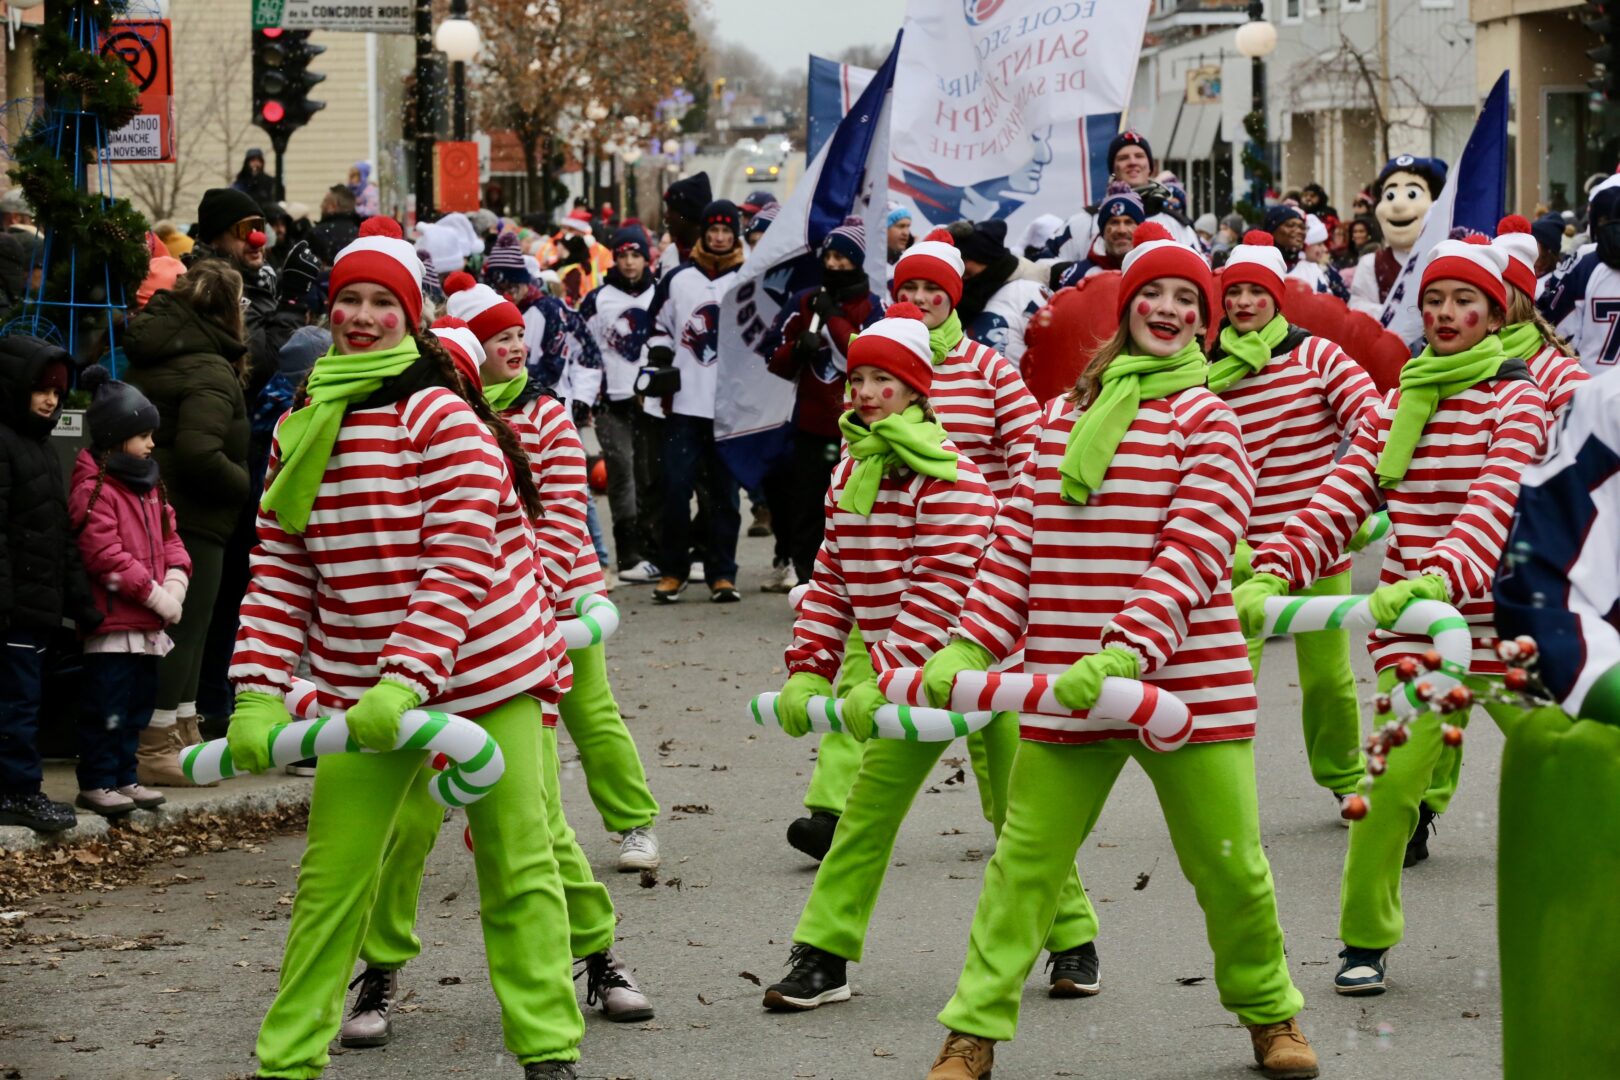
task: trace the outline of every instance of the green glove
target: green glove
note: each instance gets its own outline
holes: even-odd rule
[[[275,725],[290,723],[292,719],[282,698],[264,692],[242,691],[235,698],[235,708],[228,725],[227,742],[232,761],[237,772],[262,773],[271,767],[269,740],[270,731]]]
[[[1253,576],[1252,562],[1253,554],[1253,549],[1246,540],[1240,538],[1234,551],[1234,560],[1231,578],[1231,586],[1235,589],[1250,580]]]
[[[988,671],[995,659],[988,650],[974,642],[959,638],[951,642],[932,656],[923,667],[923,686],[929,704],[938,708],[949,708],[952,688],[957,675],[964,671]]]
[[[833,696],[830,682],[824,677],[811,672],[797,672],[788,678],[777,700],[776,710],[780,725],[785,732],[795,737],[802,737],[810,732],[808,709],[809,698],[816,696]]]
[[[1140,663],[1137,654],[1128,648],[1108,647],[1078,660],[1052,684],[1053,696],[1066,708],[1077,711],[1090,709],[1095,706],[1102,687],[1103,679],[1109,676],[1136,680],[1140,673]]]
[[[841,711],[845,732],[859,742],[865,742],[873,733],[875,712],[881,707],[889,703],[875,682],[863,682],[852,687],[843,699]]]
[[[1275,575],[1261,572],[1233,591],[1233,601],[1244,637],[1253,639],[1259,635],[1264,623],[1264,604],[1267,599],[1284,596],[1290,592],[1289,582]]]
[[[1380,626],[1387,627],[1394,623],[1404,608],[1414,600],[1424,599],[1448,602],[1450,598],[1444,579],[1434,575],[1426,575],[1416,578],[1408,579],[1377,588],[1368,597],[1368,609]]]
[[[386,751],[394,749],[399,737],[400,723],[403,713],[419,705],[421,699],[416,692],[403,684],[384,679],[363,693],[354,706],[347,710],[346,720],[351,736],[363,747],[378,751]]]
[[[1348,545],[1349,552],[1358,552],[1363,550],[1372,542],[1375,532],[1380,532],[1388,528],[1388,511],[1378,511],[1365,520],[1351,539]]]

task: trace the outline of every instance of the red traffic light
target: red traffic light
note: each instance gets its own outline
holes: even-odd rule
[[[282,104],[275,100],[269,100],[262,106],[261,113],[263,120],[270,124],[279,124],[284,120],[286,113]]]

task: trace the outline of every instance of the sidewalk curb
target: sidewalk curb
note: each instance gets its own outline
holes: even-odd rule
[[[291,777],[267,786],[233,789],[228,783],[202,797],[164,805],[152,810],[136,810],[122,818],[152,831],[162,831],[193,815],[210,814],[222,816],[261,812],[293,806],[307,806],[310,800],[312,779]],[[76,827],[54,834],[43,834],[22,826],[0,826],[0,850],[25,850],[62,845],[71,845],[105,839],[112,830],[108,819],[80,810]]]

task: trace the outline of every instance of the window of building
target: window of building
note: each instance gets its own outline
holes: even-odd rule
[[[1455,0],[1420,0],[1420,8],[1427,9],[1452,9],[1455,5]]]
[[[1282,23],[1287,24],[1297,24],[1302,22],[1304,0],[1283,0],[1283,12]]]
[[[1543,130],[1544,163],[1539,185],[1544,199],[1555,212],[1576,208],[1586,203],[1585,182],[1594,175],[1609,175],[1620,152],[1620,104],[1594,102],[1588,89],[1567,87],[1544,89]]]

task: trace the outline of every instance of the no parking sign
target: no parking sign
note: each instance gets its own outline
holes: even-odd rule
[[[115,163],[152,163],[176,161],[171,34],[169,20],[113,22],[103,36],[100,51],[103,56],[115,56],[124,62],[139,91],[139,111],[127,125],[108,134],[107,161]]]

